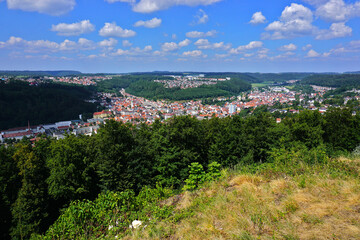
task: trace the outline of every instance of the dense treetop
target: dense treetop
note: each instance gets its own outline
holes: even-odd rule
[[[203,181],[195,175],[202,172],[211,173],[214,169],[238,166],[250,166],[260,163],[269,163],[279,158],[286,162],[286,156],[279,155],[280,152],[287,152],[304,157],[309,164],[315,164],[331,156],[353,151],[360,143],[360,117],[351,115],[351,109],[331,109],[323,115],[316,111],[305,111],[284,119],[282,123],[276,124],[275,117],[268,113],[260,113],[245,117],[235,116],[221,119],[215,118],[200,121],[189,116],[177,117],[164,122],[156,121],[151,127],[145,124],[136,126],[110,121],[101,127],[97,135],[76,137],[70,134],[65,139],[57,140],[43,138],[32,147],[26,140],[9,147],[0,147],[0,170],[1,212],[0,223],[2,238],[6,239],[10,235],[15,239],[28,239],[34,233],[42,234],[49,228],[46,239],[59,238],[76,238],[75,234],[101,234],[107,227],[100,224],[115,222],[111,217],[113,213],[120,218],[122,232],[134,218],[148,219],[151,214],[165,214],[154,202],[167,195],[157,186],[170,187],[177,191],[187,184],[190,190],[195,183]],[[148,188],[158,188],[154,192]],[[84,221],[92,223],[83,225]],[[94,201],[99,194],[99,199]],[[48,228],[55,221],[54,225]]]
[[[29,83],[18,81],[12,81],[6,84],[0,81],[0,110],[1,114],[0,121],[0,130],[4,130],[12,127],[27,126],[29,120],[31,125],[50,123],[65,120],[79,119],[79,114],[88,113],[92,113],[96,111],[96,105],[83,101],[91,98],[93,92],[81,87],[61,85],[59,84],[41,84],[38,86],[29,86]]]
[[[359,87],[360,85],[360,74],[337,74],[335,75],[314,75],[304,78],[301,82],[301,84],[313,85],[317,85],[321,86],[338,88],[339,87]]]

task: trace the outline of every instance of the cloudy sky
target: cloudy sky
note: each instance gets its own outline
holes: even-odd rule
[[[360,71],[360,0],[213,0],[0,0],[0,70],[78,70],[84,72],[109,72],[120,73],[124,72],[165,70],[172,71],[236,71],[269,72],[314,71],[320,72],[335,71]]]

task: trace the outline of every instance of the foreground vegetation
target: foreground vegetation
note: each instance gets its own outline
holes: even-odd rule
[[[336,156],[352,153],[360,143],[360,117],[351,115],[351,109],[332,109],[322,116],[319,112],[305,111],[287,118],[278,125],[272,115],[264,113],[244,118],[237,116],[221,119],[216,118],[200,121],[189,116],[174,118],[164,123],[158,121],[151,125],[132,126],[112,121],[107,122],[94,137],[69,135],[63,140],[39,139],[33,148],[26,140],[13,146],[0,147],[0,172],[1,210],[0,223],[2,238],[25,239],[34,238],[57,239],[77,239],[125,237],[134,237],[159,238],[176,236],[175,225],[202,219],[195,214],[209,214],[218,198],[230,203],[233,195],[240,194],[237,204],[244,200],[243,207],[233,206],[234,210],[247,209],[245,204],[252,202],[241,192],[235,193],[236,185],[230,182],[234,177],[246,175],[260,179],[250,191],[256,204],[265,204],[262,212],[257,212],[255,205],[251,205],[249,215],[241,214],[258,225],[243,225],[244,234],[271,236],[276,233],[276,226],[291,214],[299,214],[298,210],[288,213],[282,208],[283,204],[297,192],[297,186],[305,189],[320,186],[314,179],[322,178],[345,184],[357,184],[358,170],[356,162],[336,161]],[[228,194],[215,194],[207,200],[201,196],[201,191],[191,195],[189,207],[179,207],[186,204],[186,195],[183,190],[194,191],[207,182],[219,178],[220,168],[235,170],[225,173],[218,184],[225,186],[213,191],[228,191]],[[269,210],[272,196],[271,180],[285,180],[289,186],[279,196],[279,212]],[[129,226],[134,219],[144,221],[150,232],[132,232]],[[351,187],[350,194],[358,194]],[[208,213],[202,212],[209,205]],[[260,230],[254,232],[250,226]],[[227,229],[220,225],[213,225],[220,228]],[[227,234],[226,238],[236,238]],[[238,221],[241,225],[245,220]]]
[[[152,223],[147,221],[148,226],[134,231],[129,229],[126,239],[236,239],[360,239],[360,190],[359,172],[360,168],[360,161],[358,157],[350,159],[346,158],[328,159],[323,162],[311,163],[306,161],[316,156],[310,157],[288,152],[284,152],[274,158],[272,163],[246,166],[240,166],[228,171],[223,171],[223,175],[220,180],[203,185],[201,189],[193,192],[185,192],[169,199],[165,204],[173,206],[173,216],[181,214],[181,219],[165,218]],[[110,234],[107,239],[111,239]]]

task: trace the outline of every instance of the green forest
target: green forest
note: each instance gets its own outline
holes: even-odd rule
[[[63,84],[41,84],[38,86],[29,86],[28,83],[20,81],[12,81],[6,84],[2,81],[0,81],[0,130],[3,130],[14,127],[27,126],[29,121],[31,125],[51,123],[64,120],[71,120],[79,118],[79,114],[92,113],[96,111],[97,107],[95,104],[85,102],[84,100],[90,99],[94,93],[82,87],[62,85]]]
[[[212,97],[227,96],[232,96],[251,89],[251,85],[247,82],[245,80],[251,79],[251,77],[239,78],[234,78],[228,81],[220,82],[215,85],[207,86],[203,85],[197,88],[179,89],[181,88],[165,88],[163,84],[154,82],[154,80],[167,80],[170,78],[153,75],[129,75],[127,76],[115,77],[109,80],[99,82],[96,88],[98,91],[118,93],[123,87],[129,93],[136,96],[151,99],[164,99],[177,101],[178,100],[188,100]]]
[[[360,74],[337,74],[335,75],[313,75],[305,78],[299,83],[306,85],[317,85],[321,86],[338,88],[341,87],[348,87],[352,88],[360,86]]]
[[[248,75],[256,79],[258,79],[258,82],[280,82],[292,80],[299,80],[314,74],[315,73],[303,73],[299,72],[301,73],[245,73]]]
[[[108,237],[109,226],[114,224],[117,236],[125,236],[133,220],[149,221],[155,219],[167,218],[174,222],[180,221],[187,213],[179,211],[175,215],[172,206],[161,204],[166,198],[185,189],[190,190],[206,179],[213,179],[217,177],[221,168],[230,168],[242,166],[249,168],[261,168],[262,164],[276,164],[275,159],[281,159],[291,170],[291,156],[299,156],[308,164],[327,163],[329,158],[351,152],[360,144],[360,116],[352,116],[352,109],[331,109],[323,115],[316,111],[305,111],[284,119],[281,123],[277,124],[274,117],[268,113],[261,113],[255,116],[219,118],[200,121],[189,116],[177,117],[162,123],[158,121],[149,126],[144,124],[136,126],[110,121],[101,127],[97,135],[77,137],[71,134],[61,140],[48,139],[44,136],[33,147],[26,140],[8,147],[0,146],[0,175],[1,207],[0,226],[3,239],[95,239]],[[342,166],[338,166],[333,169],[341,170]]]

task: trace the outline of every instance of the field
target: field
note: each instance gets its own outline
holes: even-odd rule
[[[274,83],[271,81],[264,81],[266,82],[258,83],[253,83],[251,84],[253,89],[254,88],[256,87],[257,88],[265,87]]]

